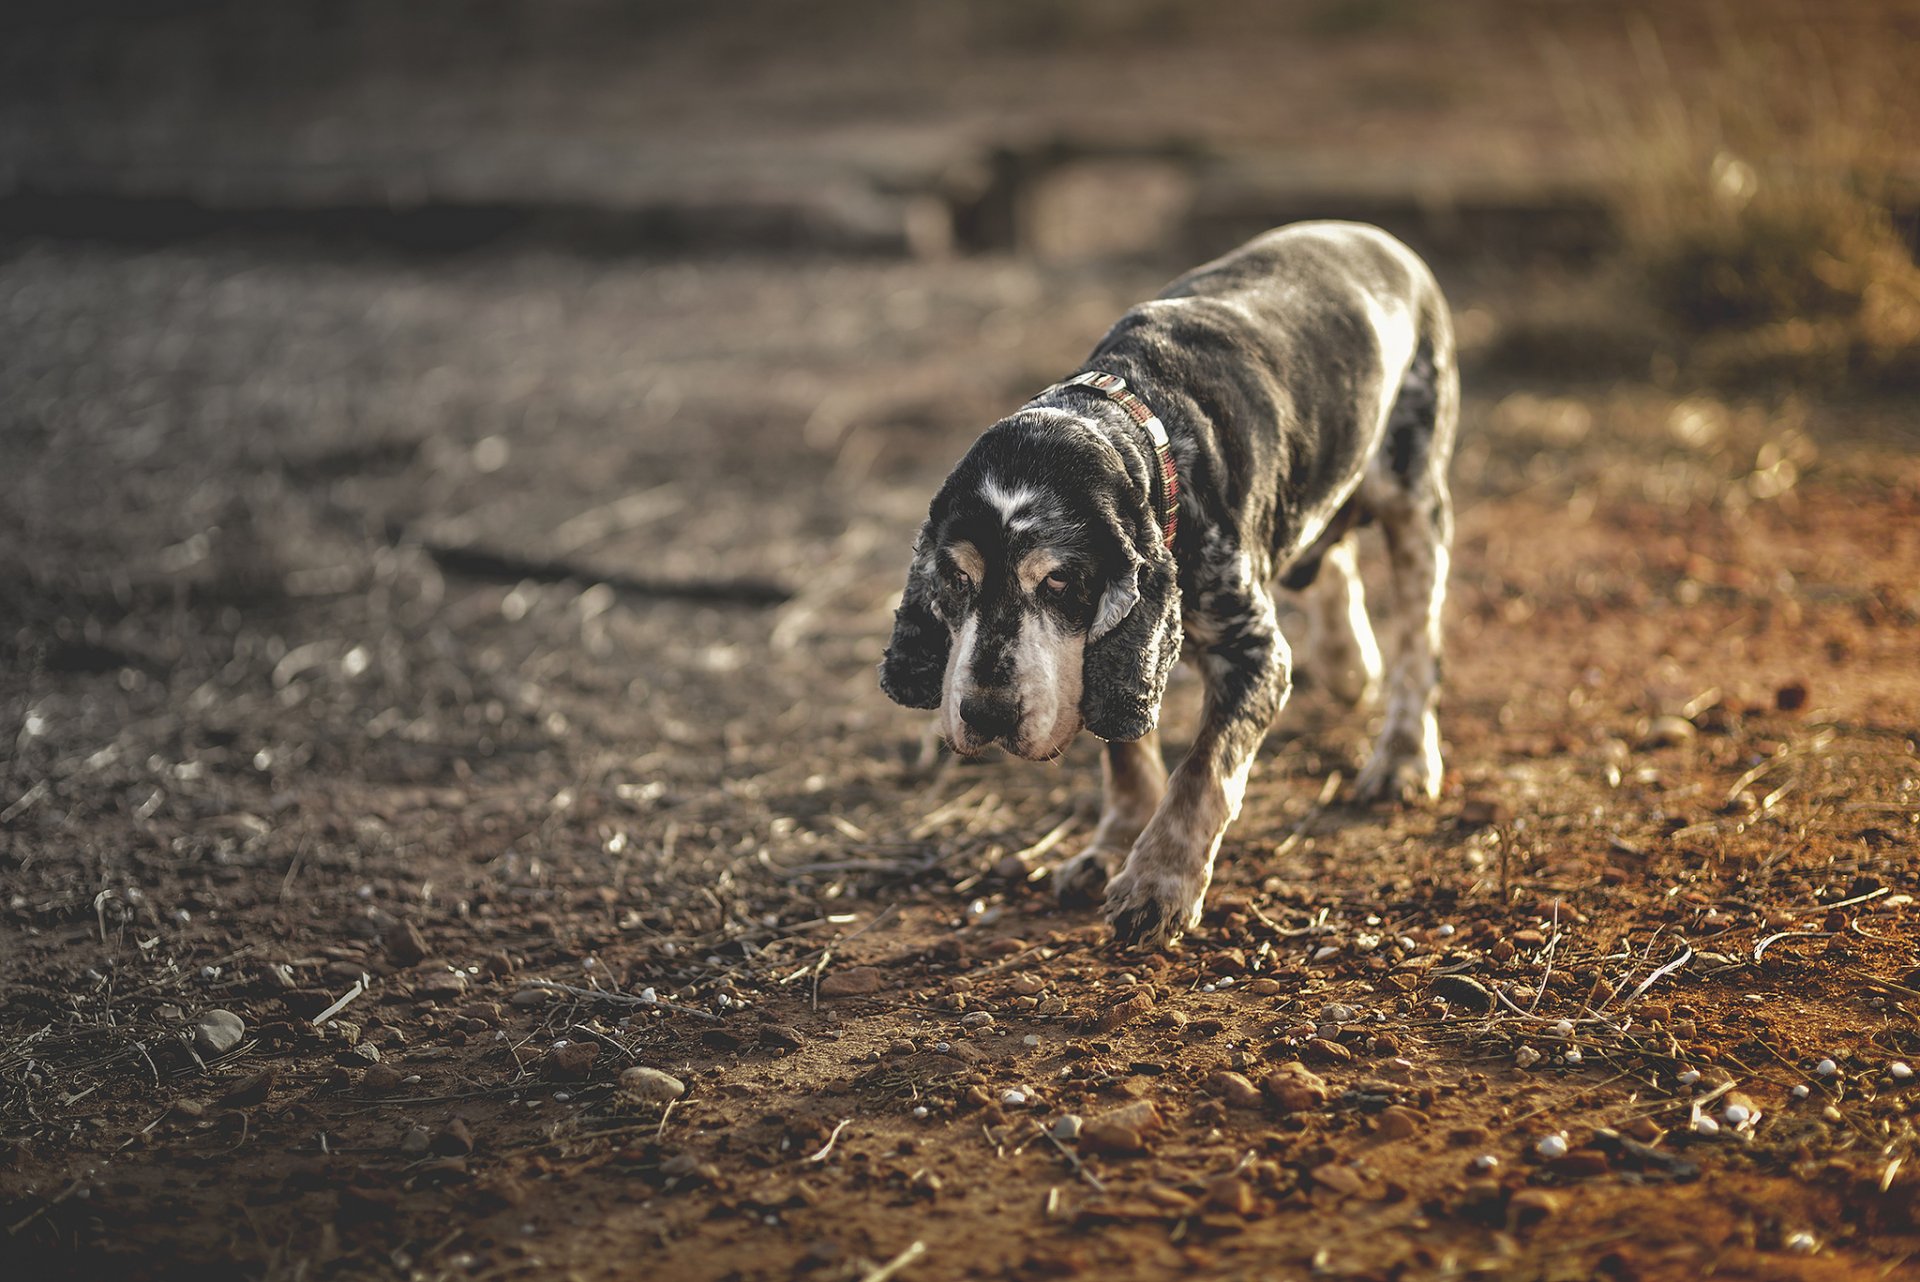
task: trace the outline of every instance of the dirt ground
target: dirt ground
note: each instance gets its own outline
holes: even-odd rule
[[[1689,385],[1656,359],[1635,372],[1499,358],[1530,315],[1585,286],[1534,265],[1440,261],[1467,355],[1444,708],[1447,786],[1432,808],[1362,810],[1344,802],[1371,722],[1303,684],[1261,753],[1199,931],[1165,955],[1116,952],[1095,915],[1055,907],[1047,872],[1089,834],[1098,802],[1097,746],[1083,740],[1054,765],[944,759],[873,679],[913,532],[938,481],[979,430],[1077,362],[1111,319],[1182,264],[745,254],[594,259],[528,248],[436,259],[237,241],[141,250],[41,242],[0,258],[0,893],[0,1227],[9,1278],[1140,1278],[1883,1279],[1920,1272],[1914,1095],[1920,994],[1920,439],[1913,400]],[[1167,711],[1170,754],[1193,732],[1198,684],[1177,675]],[[631,1068],[659,1069],[685,1088],[668,1106],[631,1083]]]

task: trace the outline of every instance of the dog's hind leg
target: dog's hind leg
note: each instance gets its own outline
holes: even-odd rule
[[[1321,559],[1315,581],[1305,590],[1301,603],[1307,620],[1303,667],[1308,681],[1322,686],[1348,706],[1359,706],[1369,702],[1377,691],[1382,672],[1382,659],[1367,611],[1363,585],[1359,575],[1354,536],[1349,533],[1332,545]]]
[[[1361,488],[1362,503],[1382,527],[1389,555],[1391,588],[1388,616],[1394,654],[1388,673],[1384,725],[1371,756],[1355,783],[1356,800],[1432,800],[1439,795],[1442,767],[1436,711],[1442,660],[1442,617],[1453,525],[1446,474],[1458,408],[1458,385],[1443,320],[1439,329],[1440,345],[1425,344],[1410,365],[1389,418],[1384,450],[1370,464]]]
[[[1061,865],[1054,873],[1055,892],[1064,905],[1088,905],[1099,901],[1111,876],[1116,872],[1159,805],[1165,791],[1167,776],[1156,729],[1139,740],[1107,742],[1102,760],[1104,789],[1103,812],[1098,826],[1085,849]]]

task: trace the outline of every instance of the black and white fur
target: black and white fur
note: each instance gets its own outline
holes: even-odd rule
[[[1105,812],[1088,846],[1055,874],[1063,899],[1092,899],[1104,886],[1106,914],[1122,941],[1160,945],[1197,924],[1223,832],[1238,813],[1254,753],[1291,692],[1292,653],[1277,624],[1272,584],[1306,592],[1312,670],[1335,694],[1357,703],[1370,696],[1383,674],[1354,562],[1351,531],[1373,521],[1384,531],[1392,575],[1384,728],[1355,786],[1358,799],[1434,799],[1443,772],[1435,712],[1452,519],[1446,476],[1458,413],[1458,384],[1449,312],[1428,267],[1402,243],[1370,226],[1322,221],[1279,228],[1186,275],[1121,318],[1082,366],[1118,375],[1164,420],[1179,471],[1178,534],[1169,551],[1155,523],[1151,442],[1123,410],[1094,389],[1053,387],[985,432],[944,482],[921,530],[879,680],[887,695],[906,706],[939,709],[941,734],[963,755],[997,742],[1023,758],[1053,758],[1084,728],[1105,740]],[[1159,704],[1183,638],[1205,686],[1203,721],[1187,757],[1168,775],[1156,740]]]

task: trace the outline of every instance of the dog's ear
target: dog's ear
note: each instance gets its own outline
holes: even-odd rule
[[[934,614],[933,603],[938,590],[934,557],[932,521],[922,527],[900,606],[895,615],[892,637],[880,667],[880,687],[889,698],[905,707],[931,709],[939,707],[952,638],[946,625]]]
[[[1180,597],[1173,558],[1157,545],[1151,560],[1137,560],[1110,585],[1100,603],[1083,655],[1081,711],[1084,727],[1105,741],[1133,741],[1155,729],[1165,688],[1181,647]]]

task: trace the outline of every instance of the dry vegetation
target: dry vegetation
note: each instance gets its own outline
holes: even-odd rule
[[[1716,65],[1679,72],[1668,62],[1655,29],[1642,19],[1631,26],[1639,79],[1626,90],[1586,91],[1561,51],[1557,81],[1609,160],[1612,198],[1627,252],[1640,282],[1660,309],[1696,338],[1699,371],[1721,379],[1773,375],[1836,385],[1875,380],[1910,385],[1920,372],[1920,268],[1914,261],[1913,228],[1896,220],[1895,205],[1903,198],[1912,217],[1911,104],[1899,47],[1882,56],[1850,48],[1844,65],[1823,49],[1818,28],[1755,31],[1739,28],[1730,13],[1719,29]]]

